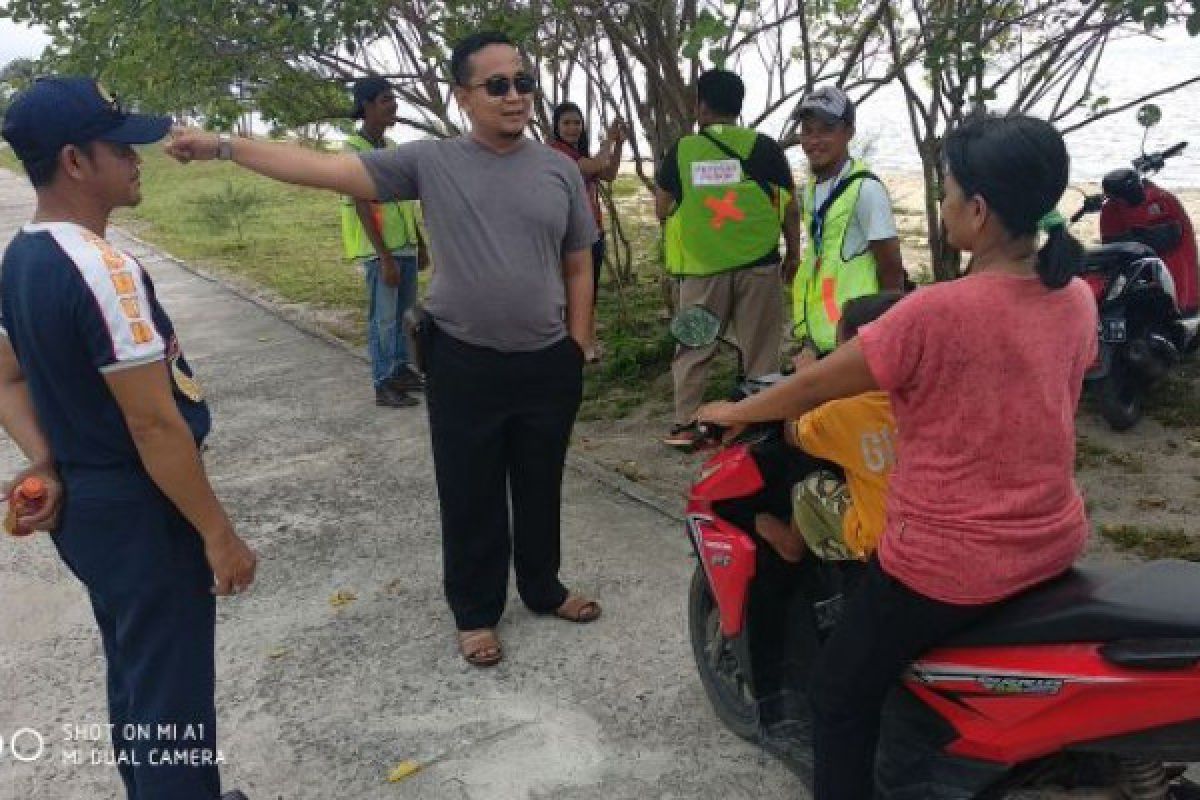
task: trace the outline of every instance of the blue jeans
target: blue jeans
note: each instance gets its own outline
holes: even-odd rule
[[[379,257],[364,260],[365,280],[368,296],[368,317],[367,324],[368,350],[372,366],[373,383],[377,389],[389,378],[399,375],[409,364],[408,348],[401,324],[402,315],[415,303],[417,283],[417,256],[393,253],[400,275],[400,284],[394,287],[386,285],[382,279]]]

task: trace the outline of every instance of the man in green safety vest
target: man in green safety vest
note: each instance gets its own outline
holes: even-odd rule
[[[656,212],[668,235],[666,266],[675,279],[678,310],[701,304],[721,319],[723,329],[731,324],[750,378],[778,371],[783,334],[782,274],[794,273],[799,256],[799,218],[790,166],[779,144],[770,137],[737,124],[745,92],[742,80],[732,72],[715,68],[702,74],[697,80],[697,108],[698,134],[683,136],[667,153],[656,177]],[[707,373],[717,345],[691,349],[680,345],[672,363],[675,409],[674,425],[663,443],[690,450],[698,433],[692,419],[703,398]],[[785,242],[785,252],[781,262],[779,247],[781,231]]]
[[[368,297],[367,336],[377,406],[394,408],[415,406],[418,402],[408,392],[423,390],[423,378],[411,365],[401,321],[404,313],[416,300],[418,264],[424,261],[424,248],[417,219],[417,202],[368,202],[346,197],[342,199],[341,219],[345,256],[362,261]],[[353,89],[354,117],[363,121],[359,131],[346,139],[346,150],[360,152],[396,147],[385,135],[386,129],[395,123],[397,100],[391,85],[381,76],[369,76],[356,82]]]
[[[844,304],[851,299],[889,289],[903,291],[905,274],[890,200],[883,184],[862,160],[851,158],[849,144],[855,133],[855,107],[842,89],[830,86],[816,90],[805,97],[795,113],[800,123],[800,141],[812,171],[801,204],[807,240],[803,258],[793,280],[793,334],[800,346],[792,361],[799,367],[835,349],[837,324]]]

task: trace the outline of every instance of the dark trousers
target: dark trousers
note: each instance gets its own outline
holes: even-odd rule
[[[593,274],[594,296],[594,305],[598,298],[599,288],[606,251],[606,241],[605,234],[601,232],[600,237],[592,244]]]
[[[496,626],[505,608],[511,552],[520,598],[533,612],[551,612],[563,603],[568,592],[559,580],[561,483],[569,437],[581,399],[583,354],[570,336],[544,350],[522,353],[506,353],[461,342],[430,326],[427,336],[427,399],[441,515],[445,593],[460,631]]]
[[[823,647],[815,664],[809,693],[814,715],[814,800],[869,800],[873,797],[875,756],[882,709],[886,696],[911,662],[932,646],[944,640],[988,610],[992,605],[958,606],[939,602],[917,593],[886,574],[874,557],[847,602],[844,615]]]
[[[61,526],[53,538],[61,558],[86,587],[100,631],[107,665],[107,690],[114,754],[129,800],[215,800],[221,793],[217,766],[214,656],[215,602],[210,590],[212,581],[199,535],[140,470],[63,470],[66,499]],[[188,754],[186,763],[177,763],[180,750]]]

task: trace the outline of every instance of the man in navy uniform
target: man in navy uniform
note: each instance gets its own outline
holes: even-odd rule
[[[125,113],[93,79],[55,76],[40,80],[12,102],[2,130],[37,191],[36,214],[6,248],[0,278],[0,421],[32,463],[22,474],[39,474],[51,487],[46,508],[18,521],[19,526],[52,528],[54,544],[66,565],[86,587],[100,630],[108,670],[107,691],[116,760],[129,800],[215,800],[222,798],[217,763],[214,687],[215,597],[242,592],[253,582],[257,558],[236,533],[205,475],[198,449],[210,427],[209,410],[147,273],[137,261],[104,239],[111,211],[140,202],[139,157],[131,145],[156,142],[170,130],[170,118]],[[182,749],[192,753],[186,764],[160,755]],[[124,739],[125,731],[152,731],[149,738]],[[229,792],[224,800],[245,799],[241,792]]]

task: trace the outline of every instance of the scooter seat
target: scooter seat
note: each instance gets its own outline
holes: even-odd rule
[[[1086,249],[1083,260],[1084,271],[1098,271],[1107,272],[1143,258],[1156,257],[1155,251],[1143,243],[1131,241],[1121,241]]]
[[[951,646],[1019,645],[1082,642],[1108,642],[1123,639],[1200,638],[1200,564],[1178,560],[1160,560],[1129,567],[1115,568],[1076,567],[1060,577],[1013,598],[945,644]]]

